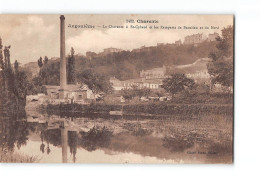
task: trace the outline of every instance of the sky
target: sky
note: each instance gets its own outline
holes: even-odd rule
[[[113,47],[125,50],[130,50],[144,46],[154,46],[158,43],[173,43],[177,40],[181,39],[183,41],[185,36],[198,33],[203,33],[207,35],[210,33],[217,32],[221,35],[221,29],[230,25],[233,25],[233,15],[107,15],[65,15],[66,53],[68,55],[72,46],[76,54],[79,53],[84,54],[88,51],[99,53],[105,48]],[[60,42],[60,22],[59,15],[40,15],[34,14],[32,15],[0,15],[0,37],[2,38],[4,47],[5,46],[11,45],[10,53],[12,63],[16,60],[22,64],[30,62],[37,61],[41,57],[47,56],[48,58],[59,57],[60,49],[59,40]],[[135,20],[134,26],[137,25],[148,26],[148,29],[136,29],[130,28],[131,23],[126,23],[127,18]],[[152,24],[136,23],[137,19],[144,20],[157,20],[159,23]],[[86,24],[94,26],[96,28],[73,28],[67,26],[71,25],[83,25]],[[120,29],[116,28],[103,28],[103,25],[107,26],[111,25],[115,26],[128,25],[129,28]],[[173,29],[169,30],[160,28],[162,26],[181,26],[182,29]],[[203,29],[183,29],[184,26],[190,26],[203,27]],[[212,26],[218,27],[218,29],[205,29],[205,26],[211,27]],[[160,29],[149,29],[149,26],[154,26],[155,24]]]

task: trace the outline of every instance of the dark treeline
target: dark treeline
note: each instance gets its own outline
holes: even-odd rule
[[[6,113],[8,109],[17,110],[24,110],[25,103],[26,101],[26,97],[29,85],[26,74],[24,71],[20,71],[19,68],[19,64],[16,59],[13,66],[11,65],[10,56],[10,50],[11,46],[5,46],[3,50],[3,48],[2,41],[0,37],[0,107],[4,110],[0,112],[2,113]]]

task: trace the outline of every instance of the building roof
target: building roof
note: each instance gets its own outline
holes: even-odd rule
[[[68,84],[67,86],[66,84],[66,89],[72,91],[77,91],[90,90],[87,85],[83,84],[85,85],[79,84]],[[50,85],[43,85],[48,89],[56,89],[56,90],[60,89],[60,86]]]

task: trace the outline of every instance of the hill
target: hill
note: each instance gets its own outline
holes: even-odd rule
[[[207,58],[210,52],[214,52],[216,43],[214,42],[204,42],[196,46],[192,45],[178,45],[170,44],[159,46],[147,47],[130,51],[123,51],[116,53],[112,53],[105,55],[98,54],[93,56],[94,57],[90,60],[85,57],[76,57],[76,67],[77,71],[79,71],[88,68],[95,70],[95,72],[109,76],[113,76],[120,80],[124,80],[131,79],[139,77],[140,71],[164,66],[173,66],[192,64],[197,60],[201,58]]]
[[[173,65],[169,67],[169,73],[184,73],[182,74],[191,73],[195,73],[199,71],[206,70],[207,70],[207,65],[210,60],[210,58],[199,58],[201,59],[197,59],[194,63],[190,64],[182,65]]]
[[[192,45],[181,45],[169,44],[157,46],[147,47],[138,48],[131,51],[123,51],[115,53],[110,53],[106,54],[102,53],[97,54],[92,52],[91,51],[92,57],[85,56],[81,55],[75,55],[75,70],[77,74],[84,70],[89,69],[93,70],[95,73],[107,76],[108,77],[115,77],[120,80],[124,80],[131,79],[139,77],[140,71],[145,70],[161,67],[164,65],[169,67],[170,65],[171,70],[176,70],[187,67],[187,71],[191,69],[191,65],[188,64],[192,64],[197,67],[202,64],[198,64],[194,62],[201,58],[207,58],[210,52],[214,52],[216,43],[214,42],[206,42],[201,43],[196,46]],[[59,80],[59,58],[51,58],[47,66],[49,73],[53,77],[50,84],[58,84]],[[40,71],[36,62],[24,64],[24,68],[33,75],[38,75],[36,74]]]

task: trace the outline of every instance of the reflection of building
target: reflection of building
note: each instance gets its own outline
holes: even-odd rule
[[[204,33],[199,33],[197,34],[189,35],[185,37],[184,42],[184,44],[196,44],[201,43],[207,39],[206,35],[202,34]]]

